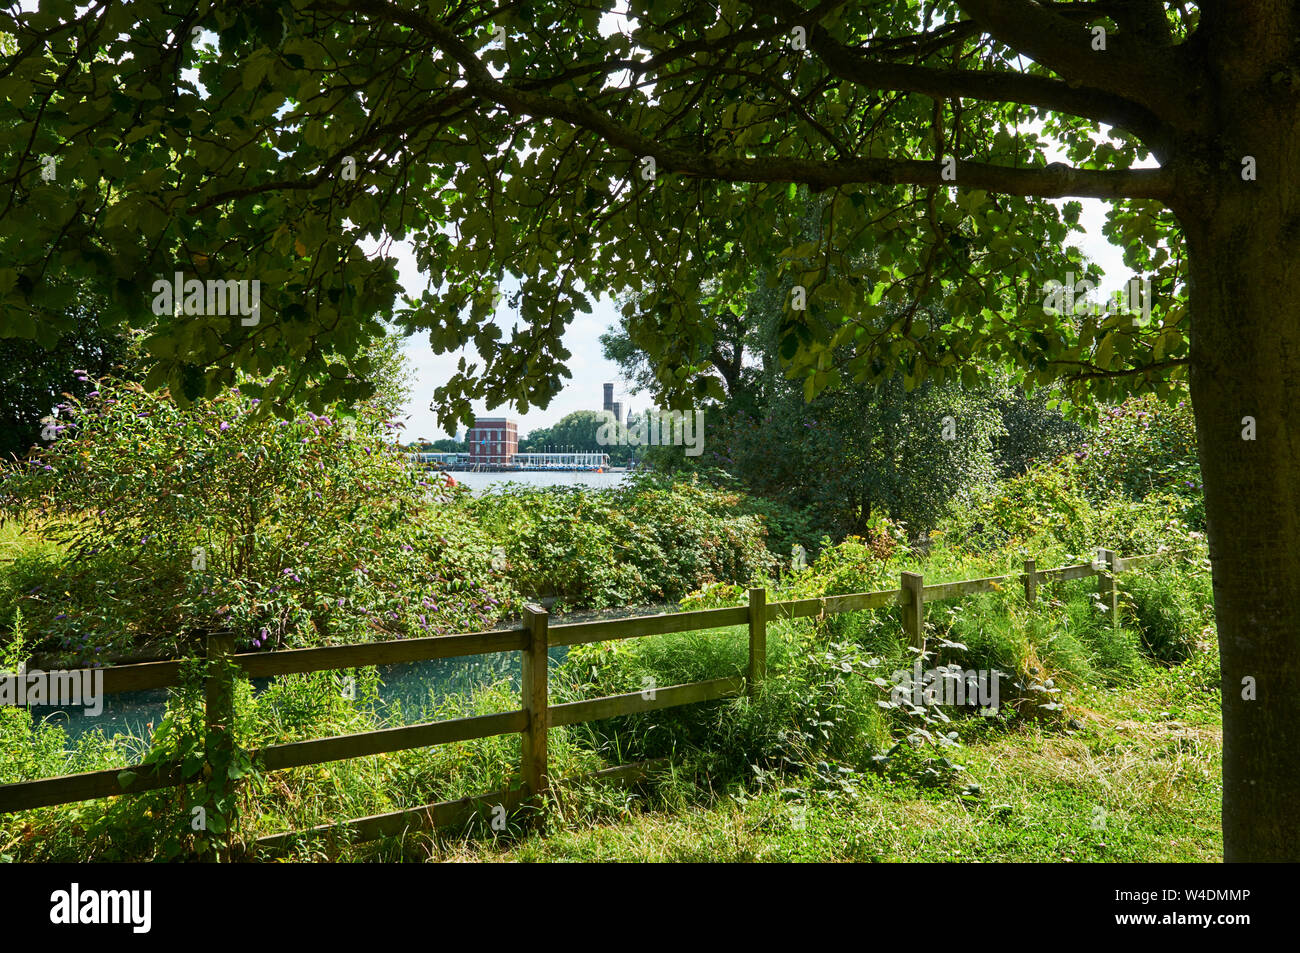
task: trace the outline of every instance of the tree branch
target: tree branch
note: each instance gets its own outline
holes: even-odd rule
[[[946,70],[889,61],[836,41],[826,29],[814,22],[808,32],[808,46],[835,76],[861,86],[922,94],[938,99],[961,97],[1037,107],[1088,118],[1129,130],[1154,148],[1168,136],[1158,117],[1139,102],[1094,87],[1074,86],[1057,79],[1009,71],[981,70]],[[770,0],[764,6],[788,24],[812,18],[789,0]],[[959,36],[964,22],[950,25]]]
[[[1083,170],[1055,163],[1042,168],[1021,168],[974,162],[956,162],[956,179],[944,180],[940,161],[864,158],[823,161],[776,157],[759,159],[698,153],[670,148],[595,109],[588,102],[521,89],[499,82],[468,46],[448,28],[416,11],[396,8],[383,0],[354,0],[347,9],[388,16],[424,34],[465,71],[467,88],[504,108],[536,117],[556,119],[593,133],[612,146],[628,151],[634,157],[654,156],[657,164],[684,175],[734,182],[794,182],[807,184],[817,192],[834,186],[866,184],[940,186],[951,185],[1032,197],[1148,198],[1166,201],[1171,191],[1171,179],[1163,169]]]
[[[974,18],[992,38],[1062,76],[1068,83],[1097,88],[1145,106],[1162,119],[1179,126],[1195,118],[1186,97],[1194,79],[1186,74],[1176,48],[1160,48],[1145,44],[1133,33],[1107,34],[1105,50],[1093,50],[1094,37],[1090,27],[1067,19],[1034,0],[958,0],[958,4]]]
[[[1026,105],[1097,120],[1108,125],[1127,129],[1154,148],[1165,141],[1168,133],[1156,115],[1140,104],[1098,89],[1072,86],[1053,78],[1007,71],[947,70],[869,60],[854,50],[834,42],[821,27],[815,27],[809,38],[809,46],[836,76],[862,86],[917,93],[940,99],[960,97]]]

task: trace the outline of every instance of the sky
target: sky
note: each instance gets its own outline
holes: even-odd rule
[[[603,403],[603,383],[615,383],[615,400],[624,400],[624,416],[629,409],[627,386],[619,377],[617,365],[603,357],[599,336],[618,324],[618,311],[612,299],[602,298],[593,302],[591,314],[576,312],[564,335],[563,345],[572,355],[567,365],[572,376],[544,410],[532,406],[528,413],[521,415],[508,404],[489,410],[484,402],[476,401],[473,406],[477,414],[506,417],[517,422],[520,436],[540,427],[550,426],[568,414],[580,410],[601,410]],[[460,355],[481,363],[473,346],[451,354],[435,355],[429,345],[427,334],[417,333],[406,340],[404,351],[409,363],[411,392],[403,413],[407,415],[403,440],[439,439],[449,436],[437,423],[435,413],[428,408],[435,389],[455,374]],[[420,274],[411,247],[405,243],[395,243],[392,252],[398,261],[400,281],[407,294],[419,295],[428,283]],[[519,319],[504,299],[497,312],[496,321],[506,330]],[[649,394],[643,393],[631,399],[631,406],[642,411],[652,403]],[[512,289],[506,283],[502,290],[508,294]]]

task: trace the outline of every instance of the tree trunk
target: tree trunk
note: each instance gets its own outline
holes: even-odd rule
[[[1222,124],[1215,159],[1203,164],[1180,215],[1188,241],[1191,367],[1190,378],[1203,475],[1221,665],[1223,700],[1223,825],[1225,861],[1294,861],[1300,859],[1300,435],[1291,416],[1300,406],[1300,266],[1300,115],[1291,101],[1270,101],[1253,77],[1222,75],[1224,89],[1241,88],[1241,96],[1224,95],[1216,110]],[[1256,158],[1258,181],[1243,181],[1239,161],[1248,154]]]

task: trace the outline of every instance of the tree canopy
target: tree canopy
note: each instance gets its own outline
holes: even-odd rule
[[[266,407],[295,392],[314,407],[372,390],[364,345],[391,317],[444,352],[476,349],[435,393],[445,426],[468,416],[473,400],[543,407],[567,374],[563,329],[597,294],[628,295],[629,336],[653,358],[656,395],[675,406],[722,388],[702,359],[715,337],[716,315],[742,307],[760,273],[788,292],[779,353],[811,397],[837,382],[978,380],[983,367],[1007,364],[1024,384],[1058,381],[1096,400],[1146,388],[1167,395],[1188,377],[1200,442],[1225,687],[1224,703],[1225,853],[1229,859],[1295,859],[1300,768],[1291,743],[1300,712],[1300,454],[1287,413],[1300,399],[1300,308],[1278,292],[1300,278],[1300,71],[1295,58],[1300,2],[1273,0],[1197,5],[1156,0],[877,2],[524,0],[494,4],[400,0],[267,0],[173,5],[45,0],[33,11],[11,3],[0,14],[7,52],[0,70],[0,335],[51,343],[72,325],[68,309],[88,281],[104,296],[103,321],[147,330],[148,387],[168,385],[178,402],[215,393],[247,371]],[[1065,196],[1108,200],[1107,236],[1155,291],[1150,317],[1048,308],[1047,286],[1085,271],[1069,240],[1081,208]],[[400,303],[392,240],[410,240],[430,287]],[[233,289],[260,303],[252,315],[212,303]],[[508,282],[515,327],[488,320]],[[812,239],[800,222],[810,195],[822,204]],[[158,293],[174,278],[182,308]]]
[[[709,386],[696,354],[714,338],[714,319],[751,293],[755,264],[807,291],[790,309],[783,353],[808,373],[812,393],[838,376],[823,363],[827,348],[851,342],[861,355],[851,374],[951,377],[973,361],[1016,359],[1033,379],[1060,376],[1097,385],[1157,383],[1179,373],[1185,351],[1177,310],[1162,310],[1151,328],[1093,315],[1074,323],[1042,313],[1043,282],[1084,266],[1066,243],[1079,209],[1036,200],[1070,194],[1116,198],[1111,227],[1132,261],[1172,291],[1180,284],[1178,234],[1152,201],[1173,194],[1168,171],[1133,167],[1173,134],[1152,104],[1187,109],[1179,45],[1197,18],[1161,27],[1148,4],[1072,5],[1057,11],[1024,2],[870,5],[631,3],[619,30],[603,4],[433,5],[381,1],[202,4],[180,11],[158,4],[54,3],[0,18],[18,48],[0,75],[0,126],[6,132],[0,284],[8,336],[50,335],[28,316],[69,302],[69,285],[42,280],[51,264],[102,281],[113,321],[150,328],[151,386],[166,383],[179,395],[211,394],[239,368],[274,378],[267,395],[302,387],[331,353],[350,359],[356,378],[319,381],[322,400],[365,389],[367,366],[359,348],[399,297],[390,240],[409,239],[432,287],[395,308],[402,326],[428,332],[436,351],[472,343],[480,355],[437,392],[444,408],[464,415],[471,397],[514,401],[521,411],[547,400],[566,373],[562,329],[598,293],[640,292],[631,333],[655,358],[659,393],[679,403]],[[261,318],[255,326],[222,315],[151,314],[154,283],[178,273],[197,280],[260,280]],[[825,197],[817,240],[796,242],[799,183]],[[509,276],[519,323],[509,334],[485,319]],[[946,304],[954,319],[937,327],[886,306]],[[1078,167],[1047,162],[1048,136],[1062,143]],[[1092,22],[1111,25],[1104,54],[1093,52]],[[1084,66],[1102,55],[1106,74],[1080,82]],[[871,252],[866,271],[835,267]]]

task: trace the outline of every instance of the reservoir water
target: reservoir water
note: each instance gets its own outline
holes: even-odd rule
[[[602,473],[583,471],[525,471],[501,472],[457,471],[451,474],[457,482],[468,487],[475,493],[491,492],[496,488],[510,482],[527,486],[579,486],[601,489],[619,486],[630,476],[627,471],[607,471]]]

